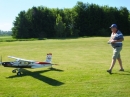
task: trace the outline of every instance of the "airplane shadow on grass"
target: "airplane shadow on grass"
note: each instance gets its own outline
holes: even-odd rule
[[[20,70],[25,73],[19,76],[17,75],[10,76],[6,78],[14,78],[19,77],[28,76],[28,75],[33,77],[34,78],[35,78],[50,85],[55,86],[59,86],[64,84],[64,83],[59,81],[52,78],[41,75],[39,74],[42,73],[43,73],[51,71],[63,72],[63,70],[52,68],[51,69],[39,71],[32,72],[25,69]]]

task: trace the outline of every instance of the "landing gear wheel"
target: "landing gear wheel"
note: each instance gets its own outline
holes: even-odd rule
[[[12,70],[12,73],[16,73],[16,70]]]
[[[17,75],[20,76],[21,74],[21,72],[18,72]]]

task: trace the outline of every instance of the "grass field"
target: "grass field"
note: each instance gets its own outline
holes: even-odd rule
[[[111,62],[112,50],[111,46],[107,44],[109,38],[105,37],[99,37],[71,39],[66,39],[52,40],[54,39],[46,40],[26,41],[4,42],[0,42],[0,55],[2,55],[4,61],[9,61],[12,59],[8,59],[7,56],[10,55],[27,59],[42,61],[46,58],[46,53],[53,53],[53,63],[59,64],[58,66],[54,66],[55,70],[49,70],[48,68],[32,69],[23,69],[24,73],[22,76],[18,76],[12,72],[13,68],[6,68],[0,65],[0,97],[130,97],[130,36],[125,37],[124,45],[123,49],[121,53],[125,72],[119,72],[119,66],[117,62],[114,68],[112,76],[105,71],[109,68]]]

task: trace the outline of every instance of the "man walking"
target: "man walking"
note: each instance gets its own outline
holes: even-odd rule
[[[121,56],[120,53],[122,49],[122,44],[123,46],[122,41],[124,41],[123,34],[122,35],[121,31],[119,31],[116,24],[112,24],[110,28],[111,28],[112,33],[109,41],[107,42],[110,43],[113,48],[113,53],[111,65],[108,71],[107,69],[107,72],[111,74],[112,72],[112,70],[116,62],[116,58],[118,61],[120,66],[120,70],[118,71],[124,71],[122,64]]]

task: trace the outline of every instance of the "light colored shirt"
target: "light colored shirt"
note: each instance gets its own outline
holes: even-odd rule
[[[111,35],[111,39],[116,40],[124,39],[123,38],[123,33],[122,35],[121,31],[118,30],[117,33],[112,33]],[[111,44],[113,48],[118,47],[122,47],[122,42],[116,42]]]

